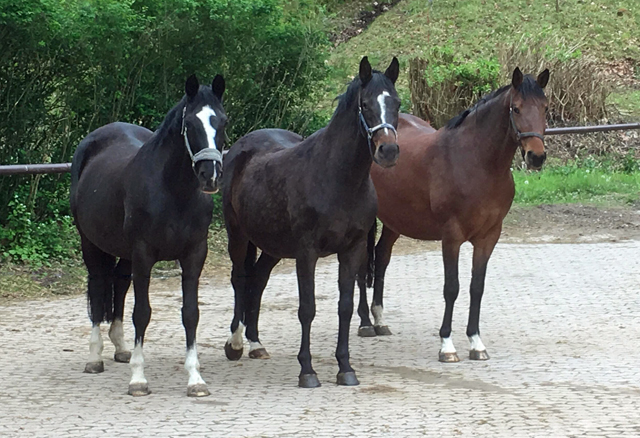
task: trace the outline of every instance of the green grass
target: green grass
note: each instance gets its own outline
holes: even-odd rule
[[[426,54],[433,45],[448,45],[456,48],[459,56],[465,59],[487,58],[496,55],[501,44],[517,42],[524,38],[533,36],[548,42],[549,51],[554,51],[559,44],[571,47],[578,46],[583,54],[605,60],[631,59],[640,61],[640,3],[636,0],[560,0],[561,12],[555,12],[555,1],[523,0],[495,1],[491,0],[434,0],[430,9],[428,0],[404,0],[390,11],[376,19],[366,31],[334,49],[327,62],[331,70],[320,105],[322,113],[331,114],[331,99],[343,91],[345,86],[357,71],[358,64],[362,56],[367,55],[374,66],[380,69],[385,69],[393,55],[399,56],[402,68],[407,66],[408,59]],[[407,76],[404,70],[397,87],[406,109],[408,103]]]
[[[636,171],[629,173],[618,171],[610,171],[606,169],[577,167],[575,164],[555,167],[549,167],[539,172],[519,171],[513,171],[516,188],[514,203],[522,205],[556,204],[565,203],[579,203],[595,205],[630,205],[640,198],[640,172]]]
[[[614,91],[608,98],[607,103],[613,105],[620,113],[623,117],[633,121],[637,121],[640,120],[640,90],[623,90]]]

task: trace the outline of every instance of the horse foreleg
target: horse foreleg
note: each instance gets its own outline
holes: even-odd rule
[[[270,356],[259,340],[258,325],[262,294],[266,286],[272,270],[280,260],[263,252],[256,263],[253,275],[250,283],[248,287],[248,293],[245,302],[246,307],[245,310],[246,336],[250,343],[249,357],[253,359],[269,359]]]
[[[339,279],[338,279],[340,295],[338,312],[339,318],[339,325],[338,342],[336,352],[336,356],[339,366],[339,372],[337,376],[337,385],[353,386],[359,384],[356,374],[350,364],[349,355],[349,332],[353,309],[353,299],[355,278],[358,271],[366,261],[366,242],[358,242],[353,248],[346,252],[338,254],[339,268]]]
[[[390,335],[392,334],[388,326],[384,323],[383,316],[383,302],[384,280],[387,268],[389,264],[393,247],[400,235],[383,225],[381,236],[375,250],[375,266],[374,291],[371,311],[374,317],[374,328],[377,335]]]
[[[310,253],[296,259],[296,268],[299,292],[299,308],[298,315],[302,330],[301,346],[298,356],[298,360],[301,366],[301,372],[299,376],[299,386],[306,388],[320,387],[320,383],[312,366],[310,347],[310,333],[311,325],[316,313],[315,294],[315,269],[318,257]]]
[[[469,357],[473,360],[488,360],[489,356],[483,343],[480,337],[479,326],[479,321],[481,302],[483,294],[488,261],[499,238],[501,230],[501,224],[481,239],[475,240],[472,243],[474,247],[473,258],[472,277],[470,289],[470,302],[469,317],[467,329],[467,333],[470,343],[470,350]]]
[[[138,255],[134,255],[132,262],[133,277],[135,301],[133,313],[133,321],[135,329],[135,344],[130,361],[130,365],[132,373],[128,394],[135,396],[143,396],[151,393],[148,387],[148,383],[144,373],[144,357],[143,352],[144,336],[150,320],[152,311],[149,301],[149,286],[151,269],[154,262],[144,251],[140,251]]]
[[[131,283],[131,260],[120,259],[115,269],[113,277],[114,300],[113,304],[114,308],[114,318],[109,330],[109,337],[115,348],[114,360],[117,362],[128,363],[131,357],[131,353],[128,348],[124,337],[123,322],[124,306],[126,295]]]
[[[441,348],[439,354],[439,361],[444,362],[459,362],[458,356],[451,337],[452,316],[455,302],[459,292],[458,263],[461,243],[453,241],[445,237],[442,242],[442,250],[445,274],[444,294],[445,304],[445,311],[442,325],[440,330],[441,344]]]
[[[206,383],[202,378],[200,374],[200,364],[198,358],[196,339],[196,333],[199,320],[198,293],[198,283],[207,253],[207,244],[204,240],[200,245],[188,252],[186,257],[180,259],[180,264],[183,270],[182,277],[183,300],[182,315],[183,325],[185,329],[186,337],[186,354],[184,367],[189,376],[187,392],[188,396],[200,397],[210,395]]]

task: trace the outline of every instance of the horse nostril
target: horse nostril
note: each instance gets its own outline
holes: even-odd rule
[[[530,150],[526,152],[526,155],[528,159],[531,159],[533,154],[531,150]]]

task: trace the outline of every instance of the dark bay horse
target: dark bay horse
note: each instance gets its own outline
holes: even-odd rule
[[[376,196],[369,174],[373,160],[385,168],[394,165],[398,156],[395,130],[400,102],[394,86],[400,68],[395,57],[384,74],[373,70],[365,56],[360,63],[359,73],[342,96],[329,125],[305,139],[289,131],[274,129],[257,130],[243,137],[233,145],[224,160],[223,206],[232,263],[232,283],[235,293],[235,307],[231,330],[232,334],[225,348],[227,358],[238,360],[243,352],[242,330],[246,324],[246,335],[250,343],[250,358],[269,357],[258,338],[258,316],[261,297],[272,269],[281,258],[296,258],[299,295],[299,319],[302,326],[302,340],[298,359],[301,365],[299,387],[318,387],[320,383],[312,366],[310,350],[310,328],[316,312],[314,285],[315,268],[318,258],[337,253],[339,262],[339,331],[336,355],[339,365],[337,381],[339,385],[357,385],[358,381],[349,361],[349,327],[353,309],[353,295],[356,274],[366,257],[366,236],[376,218]],[[257,247],[263,252],[256,262]]]
[[[198,282],[207,253],[207,237],[213,205],[210,193],[215,192],[222,174],[222,153],[226,116],[221,102],[225,86],[224,77],[217,75],[210,87],[200,85],[194,74],[186,80],[186,95],[169,113],[155,132],[131,124],[113,123],[93,131],[78,146],[72,161],[71,208],[81,239],[83,257],[88,270],[88,294],[90,318],[93,324],[90,341],[90,355],[84,371],[97,374],[105,369],[102,358],[103,343],[99,328],[102,321],[111,322],[109,335],[116,348],[115,361],[130,362],[132,371],[129,395],[146,395],[150,393],[144,373],[143,347],[145,331],[150,320],[149,285],[151,268],[159,260],[179,260],[182,270],[183,305],[182,315],[187,347],[185,368],[189,376],[187,395],[204,396],[210,394],[200,374],[195,338],[199,318],[198,299]],[[131,282],[131,273],[133,277],[135,300],[133,319],[136,333],[133,355],[127,350],[122,329],[125,296]]]
[[[361,318],[360,336],[370,336],[391,334],[383,319],[383,293],[385,272],[389,263],[393,246],[400,235],[422,240],[441,240],[445,274],[444,295],[446,306],[440,333],[442,344],[438,360],[445,362],[455,362],[459,360],[451,338],[451,326],[454,304],[459,292],[458,259],[460,246],[468,240],[474,246],[470,292],[471,299],[467,332],[471,345],[470,359],[485,360],[489,357],[479,335],[479,316],[488,260],[500,236],[502,223],[513,201],[515,190],[510,168],[517,148],[521,147],[524,160],[530,169],[539,169],[545,160],[544,137],[547,100],[543,91],[549,79],[549,71],[545,70],[535,79],[516,68],[512,77],[512,83],[495,91],[436,131],[426,122],[416,117],[400,114],[398,133],[401,155],[394,169],[383,170],[373,165],[371,172],[379,202],[378,216],[384,225],[374,253],[374,295],[371,309],[374,317],[373,326],[369,318],[364,277],[359,276],[360,300],[358,311]],[[369,239],[375,239],[375,230],[371,231]]]

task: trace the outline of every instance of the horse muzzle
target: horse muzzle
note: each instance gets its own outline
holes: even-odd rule
[[[524,159],[528,169],[531,170],[540,170],[542,167],[546,159],[546,151],[541,154],[537,154],[530,150],[524,154]]]
[[[374,161],[379,165],[384,168],[392,167],[397,163],[399,156],[399,147],[397,143],[387,143],[385,142],[376,147],[376,150],[374,156]]]
[[[204,160],[197,163],[197,175],[201,190],[207,194],[213,194],[218,192],[222,178],[222,167],[220,163],[216,161]]]

